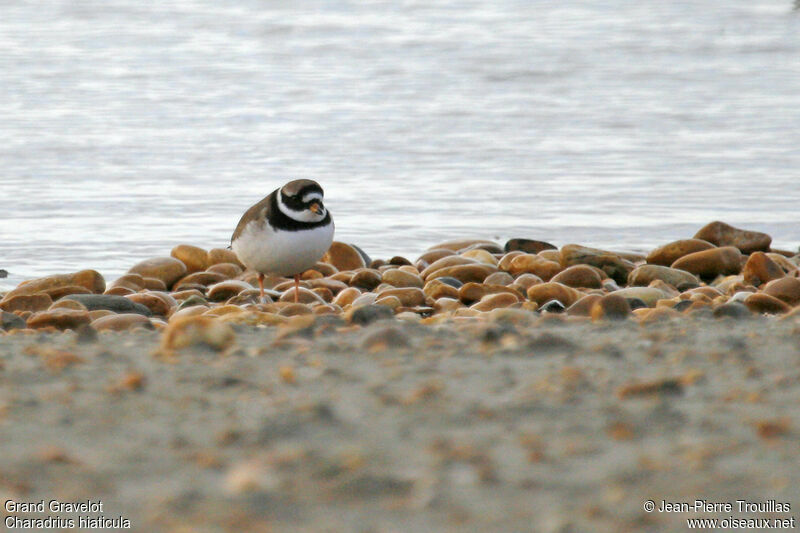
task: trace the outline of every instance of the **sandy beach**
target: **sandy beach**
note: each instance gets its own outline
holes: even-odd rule
[[[95,339],[81,339],[74,333],[5,336],[0,343],[0,419],[3,437],[0,459],[0,490],[5,501],[102,501],[106,518],[126,517],[137,531],[686,531],[685,518],[725,514],[643,512],[644,501],[783,501],[792,503],[793,512],[747,515],[787,518],[796,512],[800,482],[797,468],[800,325],[797,321],[712,319],[678,320],[643,326],[633,323],[574,323],[560,315],[519,322],[462,320],[430,328],[391,320],[356,329],[335,318],[297,330],[236,326],[235,341],[223,352],[197,347],[166,358],[160,356],[158,332],[102,333]]]

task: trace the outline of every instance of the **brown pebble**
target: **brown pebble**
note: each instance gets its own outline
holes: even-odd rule
[[[527,291],[527,297],[531,300],[535,302],[540,306],[551,300],[559,300],[566,308],[570,306],[583,296],[582,292],[557,282],[546,282],[544,283],[531,286]]]
[[[361,295],[361,291],[357,288],[353,287],[348,287],[339,292],[334,299],[332,303],[339,306],[343,308],[351,304],[357,298]]]
[[[789,435],[791,427],[790,421],[787,417],[774,420],[763,420],[755,423],[755,429],[758,436],[763,439],[770,440]]]
[[[602,288],[602,279],[600,275],[594,268],[587,265],[573,265],[560,272],[552,278],[552,282],[557,282],[573,288]]]
[[[458,299],[449,297],[441,297],[436,299],[433,305],[434,311],[436,313],[444,313],[454,311],[459,308],[463,305]]]
[[[136,294],[137,291],[127,287],[121,286],[115,286],[107,289],[104,293],[106,295],[123,296],[127,296],[132,294]]]
[[[179,304],[174,297],[167,293],[159,291],[147,291],[125,296],[132,301],[143,305],[149,309],[154,315],[159,316],[168,317]]]
[[[118,278],[107,286],[106,292],[115,287],[124,287],[133,290],[134,292],[144,289],[144,279],[140,274],[128,273]]]
[[[146,317],[139,314],[127,313],[122,313],[103,317],[91,322],[91,326],[98,331],[103,331],[107,330],[116,331],[123,331],[137,328],[154,329],[151,321]]]
[[[3,299],[0,303],[0,309],[7,312],[24,311],[30,311],[34,312],[46,310],[53,304],[53,300],[48,294],[42,293],[34,294],[21,294]]]
[[[354,272],[349,282],[350,286],[370,291],[376,288],[381,283],[382,279],[381,273],[377,270],[364,268],[360,268]]]
[[[93,270],[84,270],[70,274],[60,274],[48,276],[23,282],[4,296],[0,303],[8,302],[12,298],[19,295],[30,295],[38,293],[48,294],[54,301],[67,294],[76,294],[80,292],[102,294],[106,287],[103,277],[97,272]]]
[[[783,278],[785,274],[784,270],[777,264],[766,254],[762,252],[753,252],[749,257],[742,270],[743,281],[757,287],[773,280]]]
[[[337,241],[333,241],[328,251],[323,256],[321,261],[329,264],[336,268],[338,271],[353,270],[366,267],[364,259],[355,247],[345,243]]]
[[[708,241],[697,239],[684,239],[671,242],[659,247],[650,252],[646,258],[647,263],[669,267],[677,260],[682,257],[691,253],[707,250],[716,247]]]
[[[220,302],[225,301],[233,297],[238,295],[243,291],[253,289],[253,286],[243,281],[237,280],[226,280],[214,284],[208,287],[206,296],[209,301],[216,302]]]
[[[208,251],[207,260],[206,264],[209,266],[225,263],[231,263],[243,268],[244,268],[236,255],[232,250],[221,248],[215,248]]]
[[[739,229],[719,221],[714,221],[701,228],[694,237],[696,239],[702,239],[718,246],[731,246],[735,247],[745,254],[749,254],[756,251],[768,251],[772,240],[770,236],[764,233]]]
[[[207,269],[208,272],[212,272],[221,274],[230,279],[235,278],[243,273],[243,269],[236,264],[232,263],[220,263],[218,264],[210,265]]]
[[[508,267],[508,272],[515,277],[525,273],[533,274],[545,281],[548,281],[562,270],[562,266],[558,263],[546,260],[536,255],[530,254],[522,254],[513,258]]]
[[[422,288],[424,284],[422,278],[418,275],[395,268],[384,271],[381,278],[382,282],[399,288],[406,287],[413,287]]]
[[[173,316],[163,333],[161,345],[162,353],[166,354],[192,346],[203,345],[215,350],[220,351],[232,345],[235,340],[235,334],[230,325],[218,320],[204,316],[177,317]]]
[[[455,255],[455,251],[446,249],[431,249],[426,252],[419,257],[417,261],[421,261],[429,265],[442,258],[448,256]]]
[[[171,287],[178,280],[187,274],[187,270],[186,265],[173,257],[162,257],[158,258],[154,258],[143,261],[133,266],[128,272],[138,274],[143,277],[151,277],[161,280],[167,287]]]
[[[201,248],[194,246],[185,244],[181,244],[174,247],[171,251],[170,255],[179,260],[186,266],[188,273],[204,271],[208,265],[208,252]]]
[[[587,294],[579,299],[566,309],[566,313],[571,316],[583,316],[590,317],[594,304],[603,296],[599,294]]]
[[[398,288],[388,289],[378,292],[378,297],[394,296],[398,298],[403,306],[410,307],[419,306],[425,304],[426,298],[422,289],[414,287],[409,287],[405,288]]]
[[[780,279],[774,280],[770,282],[764,287],[763,292],[768,295],[780,299],[792,307],[800,304],[800,279],[792,277],[786,277]]]
[[[437,278],[426,283],[423,289],[425,296],[433,300],[434,300],[444,297],[458,299],[459,297],[459,289],[438,280]]]
[[[508,286],[514,282],[514,277],[507,273],[508,272],[499,271],[491,274],[484,280],[484,283],[491,285],[497,285]]]
[[[763,293],[756,293],[749,296],[744,300],[744,304],[753,312],[767,314],[783,314],[788,312],[792,309],[788,304],[773,296]]]
[[[371,332],[368,334],[362,343],[362,347],[370,353],[376,353],[385,351],[388,349],[405,348],[410,346],[409,338],[398,328],[393,326],[387,326]]]
[[[439,270],[455,266],[479,264],[476,260],[457,255],[450,255],[435,261],[421,272],[422,277],[427,280],[431,274]]]
[[[479,302],[471,306],[471,309],[483,312],[490,311],[496,309],[509,307],[520,302],[520,298],[514,294],[507,292],[501,292],[493,294],[488,294],[482,298]]]
[[[683,381],[679,378],[666,378],[653,381],[626,384],[619,388],[616,395],[621,399],[639,396],[645,396],[657,394],[680,394],[683,390]]]
[[[131,391],[138,391],[143,389],[146,383],[146,378],[141,372],[134,371],[126,373],[114,383],[107,388],[107,391],[111,393],[119,393]]]
[[[672,264],[672,268],[683,270],[699,276],[704,279],[711,279],[719,275],[738,274],[741,270],[742,265],[741,261],[742,257],[738,249],[731,246],[720,247],[685,255]]]
[[[301,286],[299,289],[298,298],[298,302],[304,304],[308,304],[325,303],[322,297],[311,290],[308,289]],[[285,302],[295,302],[295,288],[292,283],[292,286],[283,292],[278,301]]]
[[[627,282],[628,275],[636,267],[633,263],[621,257],[616,253],[604,250],[581,246],[574,244],[564,245],[560,251],[561,266],[566,267],[578,264],[585,264],[599,268],[620,285]]]
[[[473,282],[483,282],[487,276],[497,271],[497,267],[478,263],[473,264],[466,264],[442,268],[431,273],[426,279],[428,280],[443,277],[452,277],[464,283]]]
[[[174,283],[175,290],[185,290],[182,288],[196,285],[206,287],[226,280],[225,275],[215,272],[211,272],[203,271],[201,272],[196,272],[183,277]]]
[[[282,302],[286,304],[286,305],[281,306],[278,312],[279,315],[285,317],[290,317],[302,315],[313,314],[312,308],[308,305],[301,303],[294,303],[293,300],[290,302]]]
[[[428,250],[439,249],[446,249],[458,252],[469,248],[473,248],[483,246],[487,246],[497,250],[502,250],[495,242],[486,240],[474,239],[458,239],[456,240],[447,241],[433,246]]]
[[[628,281],[628,286],[648,286],[654,281],[659,280],[669,285],[674,288],[684,285],[696,286],[700,284],[700,280],[695,276],[689,272],[661,265],[648,264],[637,267],[629,274]]]
[[[461,256],[466,258],[473,259],[481,263],[488,264],[493,266],[497,266],[498,261],[491,253],[486,250],[482,249],[471,249],[460,254]]]
[[[83,311],[68,309],[55,309],[57,310],[39,312],[35,314],[26,321],[29,328],[38,329],[48,327],[53,327],[59,330],[76,329],[83,325],[89,324],[90,320],[88,311]]]
[[[629,303],[625,298],[615,293],[613,293],[603,296],[594,303],[591,309],[591,316],[592,320],[622,320],[631,315],[631,309]]]
[[[81,311],[88,311],[87,307],[81,303],[77,301],[69,299],[62,299],[50,305],[49,309],[71,309]]]

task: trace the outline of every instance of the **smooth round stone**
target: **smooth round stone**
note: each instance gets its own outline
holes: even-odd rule
[[[321,261],[329,264],[335,267],[338,271],[351,270],[355,270],[361,268],[365,268],[368,263],[356,247],[339,241],[333,241],[329,249],[322,257]]]
[[[382,275],[382,282],[399,288],[406,287],[410,287],[423,288],[424,282],[420,276],[395,268],[384,271]]]
[[[311,291],[322,299],[325,303],[331,303],[334,297],[333,292],[329,289],[325,287],[319,287],[315,288],[312,288]]]
[[[487,312],[496,309],[509,307],[518,303],[521,300],[517,296],[508,292],[501,292],[493,294],[488,294],[485,296],[478,302],[471,306],[471,309],[483,312]]]
[[[676,297],[680,295],[681,291],[674,286],[663,281],[664,280],[656,279],[649,283],[648,287],[653,288],[660,290],[669,297]],[[686,289],[700,287],[699,283],[683,283],[678,285]]]
[[[314,315],[337,315],[341,313],[342,309],[338,305],[330,304],[322,304],[313,307],[312,311]]]
[[[43,311],[49,308],[53,303],[52,298],[47,294],[41,292],[36,294],[22,294],[3,299],[0,303],[0,309],[7,312],[22,311],[29,311],[34,312]]]
[[[82,304],[90,311],[103,309],[111,311],[115,313],[134,313],[146,316],[152,316],[151,311],[145,306],[135,302],[126,297],[113,295],[97,294],[82,294],[78,295],[69,295],[64,298],[76,301]]]
[[[212,272],[221,274],[227,278],[234,278],[242,274],[243,269],[236,264],[232,263],[220,263],[218,264],[210,265],[207,269],[208,272]]]
[[[145,282],[143,277],[138,274],[128,273],[118,278],[108,285],[106,290],[117,287],[124,287],[130,289],[134,292],[144,289]]]
[[[561,264],[546,260],[536,255],[528,254],[523,254],[516,257],[511,261],[508,272],[514,277],[527,273],[533,274],[539,277],[544,281],[548,281],[562,270]]]
[[[244,306],[250,304],[257,304],[261,303],[260,293],[258,289],[251,288],[241,292],[235,296],[232,297],[226,301],[226,305],[231,305]],[[274,300],[266,294],[264,296],[266,303],[270,303]]]
[[[25,320],[13,313],[2,311],[0,311],[0,329],[7,331],[18,329],[25,329],[26,325]]]
[[[602,279],[598,271],[591,267],[586,265],[573,265],[560,272],[553,277],[552,281],[560,283],[575,288],[602,288]]]
[[[321,296],[306,288],[300,286],[298,295],[299,303],[305,304],[326,303]],[[295,289],[293,285],[291,288],[284,291],[277,301],[295,303]]]
[[[167,353],[193,346],[204,346],[216,351],[220,351],[229,347],[235,342],[236,336],[231,326],[225,322],[204,316],[188,316],[170,320],[162,336],[162,350]]]
[[[519,251],[512,251],[505,254],[500,258],[497,266],[500,271],[508,272],[510,269],[511,262],[517,257],[525,255],[525,252]]]
[[[424,293],[421,288],[411,287],[406,288],[399,288],[383,290],[378,293],[379,298],[387,296],[396,296],[401,301],[403,306],[408,307],[413,307],[425,304],[426,298]]]
[[[389,319],[393,318],[394,314],[393,310],[385,306],[372,304],[358,307],[354,307],[347,317],[348,322],[352,324],[365,325],[381,320]]]
[[[621,257],[617,253],[573,244],[563,246],[560,252],[561,264],[566,267],[579,264],[585,264],[599,268],[615,281],[619,284],[626,284],[629,273],[636,267],[633,263]]]
[[[449,297],[441,297],[436,299],[433,305],[434,311],[436,313],[442,313],[454,311],[459,308],[462,307],[462,303],[457,299]]]
[[[729,246],[692,253],[684,256],[677,260],[672,264],[672,268],[684,270],[696,275],[704,279],[712,279],[719,275],[738,274],[741,270],[741,254],[737,248]]]
[[[527,291],[527,297],[541,306],[547,302],[554,299],[560,301],[566,307],[570,306],[583,296],[582,292],[557,282],[547,282],[531,286]]]
[[[209,307],[206,305],[195,305],[185,308],[179,309],[170,315],[170,320],[182,318],[192,316],[198,316],[203,314],[209,310]]]
[[[342,290],[337,294],[332,303],[339,306],[339,307],[343,308],[351,304],[361,295],[361,291],[354,287],[349,287]]]
[[[375,304],[378,305],[382,305],[390,308],[394,310],[398,309],[403,305],[399,298],[395,296],[384,296],[376,299]]]
[[[519,250],[526,253],[535,254],[545,250],[557,250],[556,246],[544,241],[533,240],[521,238],[514,238],[506,242],[504,246],[504,251],[507,252]]]
[[[330,291],[334,295],[347,288],[349,288],[347,284],[341,281],[333,280],[329,278],[321,278],[323,279],[309,280],[308,283],[309,287],[313,290],[313,289],[324,288]]]
[[[435,279],[445,277],[452,277],[463,283],[471,282],[483,282],[487,276],[497,271],[496,267],[489,265],[475,263],[477,264],[469,264],[453,266],[440,269],[431,273],[426,279]]]
[[[289,302],[288,305],[281,307],[278,313],[281,316],[289,317],[296,316],[313,314],[312,306],[302,303],[297,303]]]
[[[536,254],[543,259],[550,261],[555,262],[560,264],[561,259],[560,258],[560,251],[556,250],[545,250]]]
[[[446,249],[458,252],[468,248],[473,248],[480,245],[494,247],[500,250],[499,245],[492,241],[476,239],[458,239],[456,240],[447,241],[433,246],[428,250],[439,249]]]
[[[512,294],[518,301],[522,299],[522,294],[517,293],[514,289],[500,285],[493,285],[473,283],[467,283],[458,290],[458,296],[460,300],[466,304],[471,304],[483,300],[487,295],[501,293],[505,293]]]
[[[205,306],[209,305],[207,301],[202,295],[198,294],[193,294],[183,300],[179,305],[178,309],[180,310],[186,308],[200,305]]]
[[[92,321],[90,325],[97,331],[103,331],[107,330],[116,331],[123,331],[137,328],[154,329],[153,325],[149,319],[139,314],[123,313],[125,314],[116,314],[103,317]]]
[[[0,302],[6,302],[17,295],[29,295],[39,293],[49,294],[54,301],[69,291],[83,291],[89,293],[103,293],[106,287],[103,277],[97,272],[93,270],[84,270],[74,273],[53,275],[24,282],[6,294]]]
[[[749,257],[742,270],[742,274],[744,282],[757,286],[767,283],[773,280],[785,277],[785,271],[766,254],[762,252],[753,252]]]
[[[374,259],[369,263],[367,264],[367,268],[374,269],[378,269],[382,267],[387,265],[386,261],[382,259]]]
[[[442,258],[447,256],[451,256],[455,255],[455,251],[447,249],[431,249],[424,253],[418,258],[418,262],[422,261],[429,265]]]
[[[463,284],[461,281],[455,278],[447,276],[442,276],[435,279],[440,282],[441,282],[457,289],[461,287]]]
[[[488,264],[493,266],[497,266],[498,260],[489,252],[483,249],[472,249],[467,251],[460,254],[461,256],[466,258],[473,259],[481,263]]]
[[[394,256],[387,262],[391,265],[400,266],[408,265],[412,265],[412,264],[407,258],[400,256]]]
[[[782,314],[787,313],[792,309],[788,304],[777,298],[764,293],[756,293],[748,296],[743,302],[749,310],[755,313],[772,314]]]
[[[565,311],[565,307],[563,303],[556,299],[548,301],[541,306],[540,309],[541,312],[552,313],[562,313]]]
[[[421,275],[424,279],[428,279],[431,274],[440,270],[451,267],[462,265],[466,265],[479,264],[476,260],[457,255],[453,255],[451,256],[447,256],[435,261],[422,271]]]
[[[647,308],[649,307],[644,301],[638,298],[626,298],[626,302],[627,301],[631,310],[634,311],[638,309]]]
[[[591,311],[591,316],[592,320],[623,320],[631,315],[631,308],[627,299],[621,296],[617,293],[612,293],[602,297],[593,304]]]
[[[757,251],[769,251],[770,246],[772,239],[769,235],[759,232],[740,229],[720,221],[714,221],[701,228],[694,237],[696,239],[702,239],[720,247],[731,246],[738,248],[742,253],[747,254]]]
[[[378,270],[362,268],[355,271],[350,281],[350,286],[370,291],[376,288],[381,283],[382,279],[381,273]]]
[[[699,281],[696,276],[686,271],[664,266],[651,264],[647,264],[638,267],[631,272],[628,277],[628,286],[647,286],[655,280],[660,280],[674,287],[685,284],[699,285]]]
[[[569,316],[583,316],[587,317],[591,315],[592,306],[603,296],[599,294],[587,294],[568,307],[566,311]]]
[[[774,262],[786,273],[792,273],[798,271],[798,265],[792,262],[792,260],[781,254],[773,252],[765,254]]]
[[[161,280],[167,287],[171,287],[174,283],[186,275],[187,271],[186,265],[173,257],[161,257],[157,258],[152,258],[141,262],[133,266],[128,272],[138,274],[143,277],[151,277]]]
[[[459,290],[451,285],[445,283],[440,279],[435,279],[426,283],[423,289],[425,296],[433,300],[437,300],[444,297],[448,298],[459,299]]]
[[[206,295],[208,300],[214,302],[220,302],[228,300],[233,297],[239,295],[242,291],[253,289],[253,286],[243,281],[235,280],[225,280],[209,286]]]
[[[515,279],[513,286],[518,286],[525,290],[522,292],[526,292],[530,287],[535,285],[542,284],[543,280],[538,276],[533,274],[527,273],[519,276]]]
[[[134,293],[138,292],[126,287],[119,286],[113,287],[107,289],[103,294],[112,295],[122,296],[126,296],[132,294],[136,294]]]
[[[624,299],[638,299],[644,302],[649,307],[654,307],[659,300],[669,298],[669,295],[658,289],[650,287],[627,287],[611,293],[619,296]]]
[[[170,255],[183,263],[187,268],[187,272],[191,273],[205,270],[208,265],[208,252],[204,249],[194,246],[185,244],[181,244],[174,247],[171,251]]]
[[[194,285],[198,285],[206,287],[226,280],[225,276],[219,273],[203,271],[204,272],[196,272],[188,275],[175,282],[175,287],[177,291],[184,287]]]
[[[492,285],[498,285],[507,286],[513,283],[515,278],[506,272],[499,271],[489,275],[484,281],[485,284]]]
[[[49,309],[70,309],[82,311],[89,311],[86,306],[76,301],[68,299],[62,299],[50,305]]]
[[[148,291],[126,296],[129,300],[146,307],[155,315],[165,317],[169,316],[178,306],[177,300],[167,293],[160,291]]]
[[[682,239],[660,246],[649,253],[646,258],[647,263],[669,267],[678,259],[689,254],[714,248],[715,246],[707,241],[699,239]]]
[[[752,314],[748,307],[740,302],[731,302],[719,306],[713,310],[713,316],[716,318],[723,318],[725,317],[737,319],[750,318]]]
[[[88,294],[93,294],[90,290],[82,286],[64,286],[48,291],[48,293],[54,301],[58,300],[65,296],[71,295]]]
[[[785,278],[774,280],[770,282],[764,287],[763,292],[768,295],[775,297],[793,307],[800,304],[800,279],[792,277],[785,277]]]
[[[236,255],[233,251],[225,248],[215,248],[208,251],[206,263],[208,266],[226,263],[231,263],[236,265],[243,269],[244,267]]]
[[[318,279],[323,279],[323,274],[316,270],[310,269],[300,274],[300,279],[306,281]]]
[[[38,329],[52,327],[59,330],[76,329],[90,323],[90,319],[88,311],[83,311],[68,309],[58,309],[54,310],[39,312],[30,317],[27,321],[27,328]]]
[[[369,292],[359,295],[351,304],[352,307],[358,307],[368,305],[373,305],[378,297],[376,293]]]
[[[111,311],[107,310],[95,310],[93,311],[89,311],[89,317],[92,322],[100,318],[108,316],[115,316],[116,314]],[[137,316],[142,316],[141,314]],[[72,302],[77,303],[78,302]]]

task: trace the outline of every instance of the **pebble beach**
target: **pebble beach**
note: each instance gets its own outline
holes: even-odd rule
[[[413,257],[371,258],[357,246],[336,241],[315,268],[303,273],[297,304],[291,279],[267,278],[267,301],[260,301],[254,273],[245,271],[231,251],[177,244],[167,256],[146,259],[113,281],[92,269],[29,280],[1,295],[0,372],[0,496],[11,502],[102,500],[106,519],[128,520],[133,531],[686,531],[686,517],[724,515],[645,512],[644,501],[786,501],[798,509],[797,445],[800,335],[800,253],[772,248],[770,235],[714,222],[644,255],[518,238],[502,243],[485,240],[450,240]],[[792,512],[767,511],[733,516],[789,519]],[[5,515],[31,520],[48,514],[6,511]]]

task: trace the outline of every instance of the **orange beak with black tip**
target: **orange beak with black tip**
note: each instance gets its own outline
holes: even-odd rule
[[[323,210],[322,204],[316,201],[309,206],[309,210],[313,213],[316,214],[320,214],[324,211]]]

